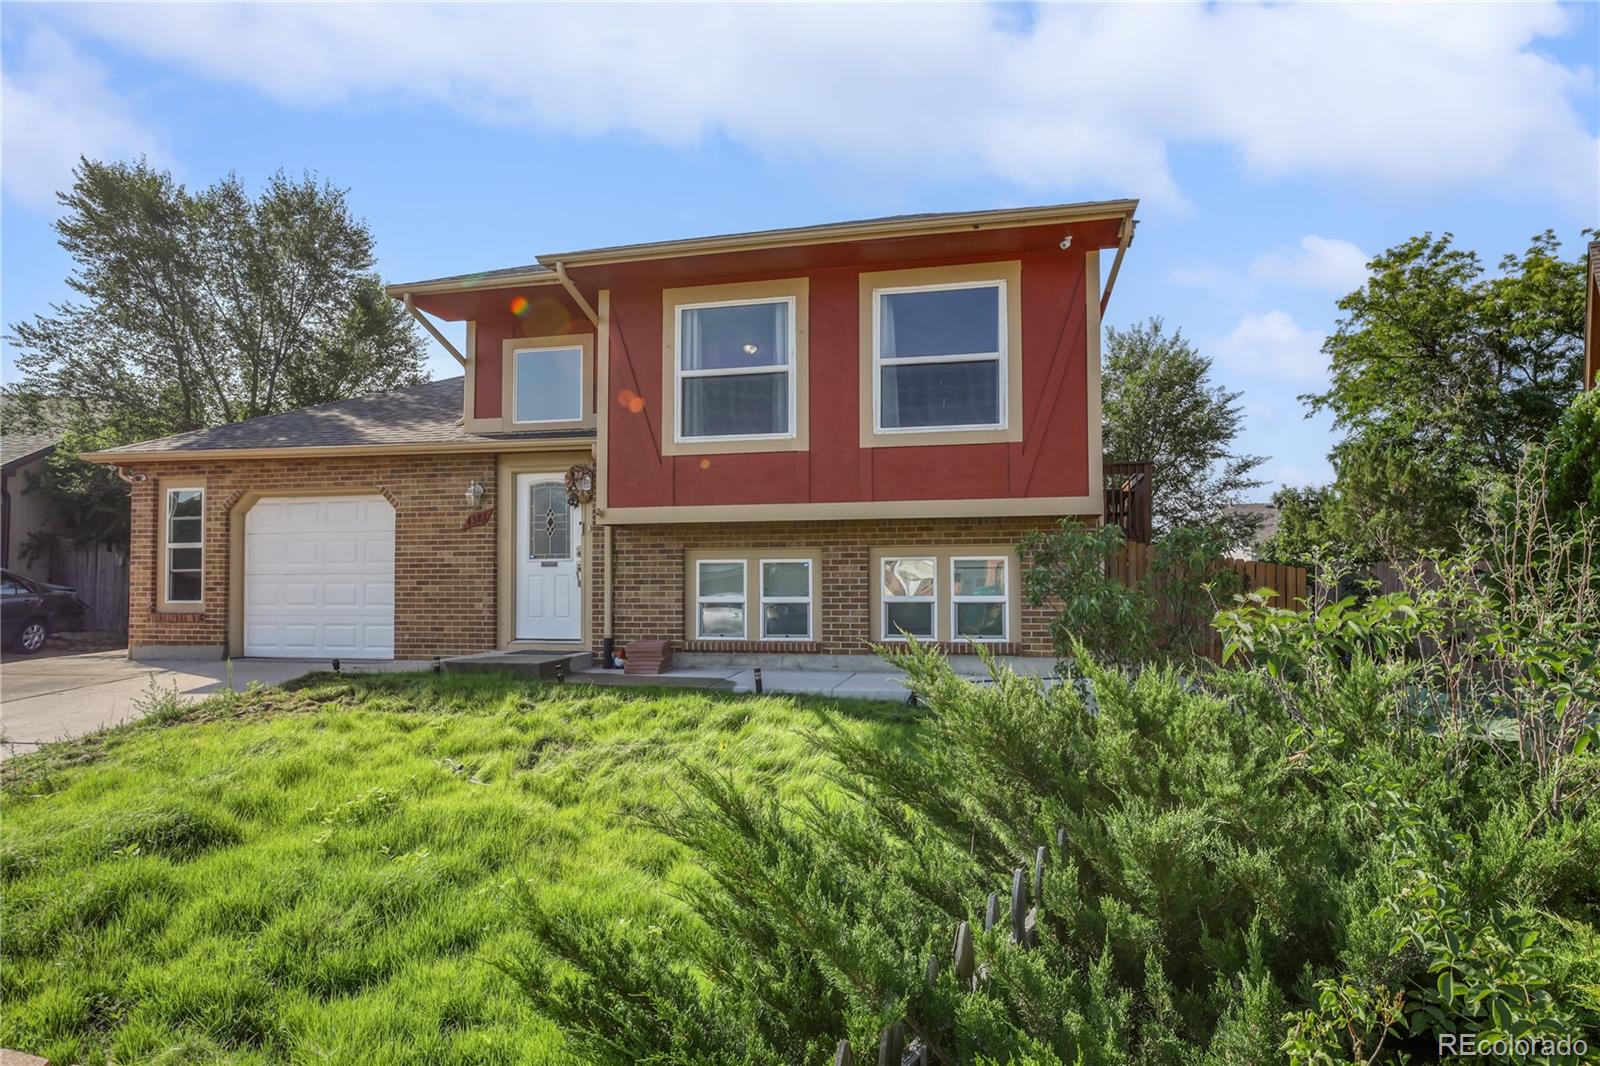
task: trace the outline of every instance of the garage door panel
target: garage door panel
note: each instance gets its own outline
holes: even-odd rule
[[[394,634],[394,513],[383,497],[312,497],[260,502],[247,515],[245,539],[245,655],[312,658],[342,657],[392,658]]]

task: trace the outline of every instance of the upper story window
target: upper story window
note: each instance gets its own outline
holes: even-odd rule
[[[593,424],[592,401],[592,338],[586,335],[554,336],[510,339],[503,342],[502,377],[504,384],[502,403],[506,428],[580,428]]]
[[[1014,442],[1022,440],[1021,262],[1000,261],[863,273],[860,277],[860,446],[891,447]]]
[[[583,398],[582,383],[583,351],[577,347],[555,347],[551,348],[519,348],[514,351],[513,372],[515,376],[513,421],[521,423],[581,420]]]
[[[197,604],[203,600],[203,580],[204,488],[186,486],[165,488],[163,540],[163,591],[165,601],[170,604]]]
[[[682,305],[677,306],[677,440],[782,438],[793,435],[795,408],[794,368],[795,301],[792,297]]]
[[[874,351],[878,432],[955,428],[1000,428],[1005,425],[1005,376],[1006,372],[1005,281],[878,290],[874,291],[876,329]]]
[[[662,455],[694,455],[805,450],[808,446],[807,346],[809,280],[802,277],[666,289],[662,291],[662,412],[660,426]]]

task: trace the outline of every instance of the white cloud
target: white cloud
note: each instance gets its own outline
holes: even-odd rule
[[[1187,203],[1167,157],[1173,148],[1221,146],[1258,176],[1312,175],[1427,192],[1454,187],[1500,195],[1550,197],[1576,210],[1590,209],[1600,147],[1581,108],[1595,90],[1592,70],[1568,68],[1541,49],[1541,40],[1571,32],[1578,17],[1545,3],[1509,5],[1041,5],[1026,26],[996,8],[962,5],[638,5],[290,5],[61,6],[47,15],[120,47],[301,106],[409,99],[450,106],[479,121],[587,136],[623,133],[674,146],[722,135],[761,152],[954,179],[993,178],[1039,193],[1135,195],[1177,209]]]
[[[54,193],[70,185],[72,169],[82,154],[94,159],[145,155],[157,162],[167,162],[158,138],[137,120],[108,85],[104,69],[77,51],[61,34],[44,27],[28,33],[19,48],[8,47],[7,68],[0,76],[0,151],[4,155],[3,184],[5,193],[20,203],[39,209],[54,206]],[[11,57],[21,56],[13,66]]]
[[[1256,379],[1268,379],[1310,386],[1321,384],[1327,380],[1327,360],[1320,350],[1325,334],[1300,327],[1289,314],[1281,310],[1246,313],[1233,330],[1210,347],[1209,352],[1229,372],[1224,378],[1233,389],[1245,385]]]
[[[1304,286],[1344,294],[1360,288],[1366,277],[1367,254],[1351,242],[1308,234],[1294,247],[1280,247],[1257,256],[1250,265],[1250,275],[1260,283]]]

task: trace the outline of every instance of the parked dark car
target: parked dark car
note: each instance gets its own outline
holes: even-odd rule
[[[8,570],[0,570],[0,643],[28,655],[41,651],[51,633],[81,628],[88,607],[71,588],[46,583],[23,577]]]

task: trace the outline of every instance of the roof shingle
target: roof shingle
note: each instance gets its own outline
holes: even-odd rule
[[[591,437],[594,431],[586,429],[495,434],[471,433],[461,426],[464,378],[459,376],[390,392],[339,401],[96,452],[91,457],[112,460],[121,456],[238,450],[465,444]]]

